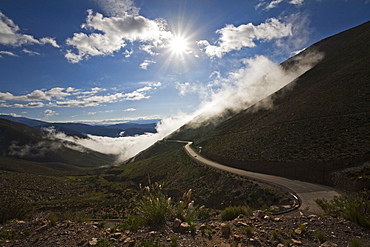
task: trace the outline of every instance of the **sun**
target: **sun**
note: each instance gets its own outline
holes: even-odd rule
[[[181,55],[187,52],[188,48],[188,42],[186,38],[179,36],[175,37],[170,41],[170,46],[169,46],[172,52],[176,54]]]

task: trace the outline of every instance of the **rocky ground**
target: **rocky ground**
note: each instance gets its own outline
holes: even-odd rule
[[[280,247],[287,246],[337,246],[341,247],[354,246],[370,246],[370,232],[346,220],[329,217],[322,217],[315,215],[285,216],[268,216],[260,211],[256,211],[252,217],[241,216],[231,221],[210,220],[205,222],[195,222],[194,227],[179,220],[168,222],[165,226],[158,228],[145,227],[135,231],[120,231],[108,228],[109,222],[105,224],[101,222],[79,223],[69,221],[51,222],[50,220],[16,221],[9,223],[0,227],[0,246],[132,246],[208,246],[212,247],[233,246],[276,246]]]

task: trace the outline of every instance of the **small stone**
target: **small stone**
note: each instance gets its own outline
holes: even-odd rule
[[[179,228],[182,222],[180,219],[176,218],[173,223],[173,228]]]
[[[272,218],[270,216],[266,215],[265,215],[263,219],[266,220],[270,220]]]
[[[149,232],[149,235],[153,236],[157,234],[157,231],[153,231]]]
[[[180,229],[185,232],[190,230],[190,225],[186,222],[182,222],[180,225]]]
[[[284,247],[284,244],[280,243],[275,247]]]
[[[129,237],[125,239],[123,243],[126,244],[131,242],[133,240]]]
[[[278,222],[282,221],[281,218],[276,217],[277,218],[274,218],[275,223],[276,222]]]
[[[112,237],[116,239],[117,239],[122,237],[122,233],[121,232],[117,232],[113,234],[112,233]]]
[[[298,240],[294,239],[291,239],[292,243],[296,245],[302,245],[302,242]]]
[[[299,235],[303,233],[302,232],[301,230],[297,228],[297,229],[294,230],[295,233]]]
[[[320,245],[319,247],[337,247],[338,245],[329,241],[326,241],[326,242]]]
[[[240,241],[241,237],[240,235],[234,234],[233,236],[236,241]]]
[[[259,218],[263,218],[265,214],[262,210],[257,210],[253,212],[253,216]]]
[[[204,223],[198,228],[201,230],[208,228],[206,227],[208,226]]]
[[[93,239],[89,241],[89,245],[93,246],[97,245],[98,241],[97,238],[91,238]]]

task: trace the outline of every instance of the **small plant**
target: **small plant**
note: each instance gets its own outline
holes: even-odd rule
[[[352,240],[351,238],[351,247],[362,247],[362,243],[357,238],[353,238]]]
[[[53,212],[51,212],[50,214],[49,212],[48,218],[50,222],[51,225],[54,226],[56,225],[58,219],[57,215]]]
[[[202,220],[207,220],[211,218],[211,215],[208,209],[203,206],[200,207],[200,208],[196,210],[196,215],[197,219]]]
[[[177,236],[173,236],[169,239],[171,240],[170,247],[176,247],[178,243],[177,244],[178,238]]]
[[[14,230],[6,230],[1,232],[0,233],[0,239],[5,240],[16,240],[21,238],[21,234],[18,231]]]
[[[274,239],[278,239],[279,236],[278,231],[274,230],[272,232],[271,230],[271,235]]]
[[[249,236],[251,236],[252,235],[254,230],[252,226],[246,226],[244,229],[245,233]]]
[[[319,243],[324,243],[326,241],[327,237],[324,233],[319,230],[318,231],[317,230],[315,234],[316,238],[321,242]]]
[[[228,237],[230,235],[231,231],[231,226],[228,224],[222,223],[221,226],[221,234],[226,237]]]
[[[131,214],[128,218],[122,221],[114,227],[122,231],[126,230],[135,231],[137,230],[144,225],[143,219],[137,216],[133,216]]]
[[[95,246],[98,247],[110,247],[112,243],[113,242],[107,241],[104,239],[100,239]]]
[[[303,224],[300,224],[298,228],[302,233],[305,233],[306,231],[307,225]]]
[[[232,220],[239,216],[240,215],[244,215],[248,216],[252,215],[252,211],[249,207],[245,206],[232,206],[225,208],[221,213],[221,219],[225,221]]]

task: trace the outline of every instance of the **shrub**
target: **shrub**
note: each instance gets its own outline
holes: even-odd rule
[[[332,200],[328,201],[324,199],[317,199],[316,202],[324,211],[326,213],[333,216],[340,216],[346,219],[354,222],[358,224],[363,227],[370,228],[370,200],[359,194],[348,196],[341,195],[339,196],[335,196]]]
[[[6,230],[1,232],[0,233],[0,239],[3,240],[15,240],[20,239],[22,235],[17,231],[15,230]]]
[[[171,240],[170,247],[176,247],[178,243],[177,244],[178,238],[177,236],[173,236],[169,239]]]
[[[354,238],[352,239],[351,240],[351,247],[361,247],[362,245],[362,243],[360,242],[361,241],[355,238]]]
[[[48,218],[50,222],[51,225],[54,226],[56,225],[58,219],[56,214],[54,212],[50,212],[52,213],[49,213]]]
[[[143,227],[144,222],[143,222],[142,218],[141,218],[137,216],[131,216],[131,214],[128,218],[122,221],[114,227],[122,231],[127,230],[134,231],[138,230],[142,225]]]
[[[324,233],[319,230],[318,231],[317,230],[315,234],[316,238],[321,242],[319,243],[324,243],[326,241],[327,237]]]
[[[252,235],[254,230],[252,226],[246,226],[244,229],[245,233],[249,236],[251,236]]]
[[[12,202],[3,202],[5,203],[0,203],[0,224],[2,224],[6,223],[6,222],[14,219],[23,220],[30,218],[31,213],[32,209],[31,208],[28,204]]]
[[[239,216],[240,215],[244,215],[248,216],[252,215],[252,211],[249,207],[245,206],[230,206],[226,208],[221,212],[221,219],[225,221],[232,220]]]
[[[174,204],[170,198],[163,193],[161,185],[156,184],[153,186],[145,188],[146,192],[138,202],[137,205],[137,212],[140,217],[144,220],[146,224],[150,225],[163,224],[173,213]]]

